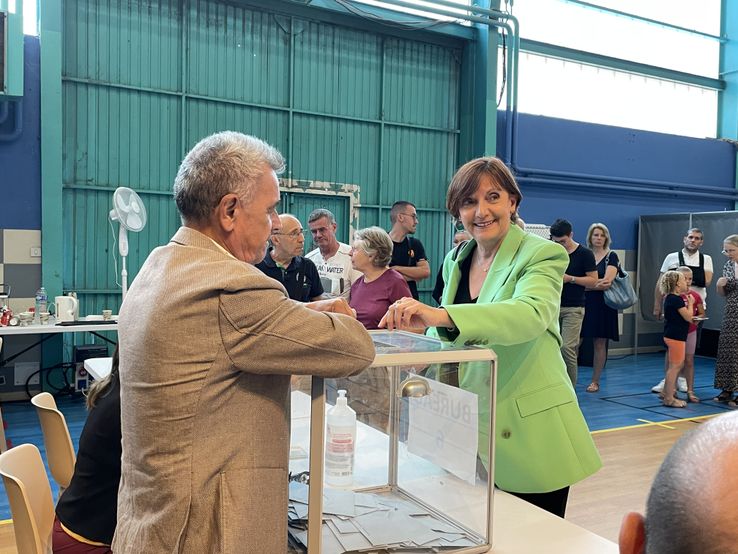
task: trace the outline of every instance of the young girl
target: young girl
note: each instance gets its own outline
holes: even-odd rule
[[[685,360],[686,342],[689,329],[689,325],[692,321],[694,300],[693,296],[688,296],[686,304],[680,295],[685,293],[688,289],[684,275],[677,271],[666,271],[659,282],[659,288],[664,296],[664,341],[668,349],[668,367],[665,378],[663,406],[683,408],[687,405],[684,401],[675,398],[676,380]]]
[[[689,329],[686,342],[686,348],[684,366],[682,373],[687,382],[687,401],[695,403],[700,402],[700,399],[694,394],[695,356],[697,337],[697,325],[693,320],[689,325]],[[692,312],[692,317],[705,317],[704,305],[701,296],[696,292],[688,288],[692,282],[692,270],[686,266],[679,266],[676,270],[683,274],[685,278],[687,287],[686,293],[682,294],[682,298],[686,303],[688,296],[692,296],[694,300]]]

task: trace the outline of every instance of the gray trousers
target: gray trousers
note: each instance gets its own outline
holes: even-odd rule
[[[573,386],[576,387],[578,368],[577,360],[580,337],[580,333],[585,311],[585,307],[560,307],[559,323],[562,340],[561,352],[565,362],[568,374]]]

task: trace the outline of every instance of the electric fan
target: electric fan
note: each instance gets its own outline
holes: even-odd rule
[[[128,254],[128,242],[127,231],[140,232],[144,227],[147,220],[146,210],[141,199],[136,192],[129,188],[125,187],[118,187],[113,194],[113,208],[109,213],[110,220],[119,222],[119,234],[118,241],[119,251],[122,262],[121,276],[122,296],[124,300],[127,292],[127,279],[126,258]]]

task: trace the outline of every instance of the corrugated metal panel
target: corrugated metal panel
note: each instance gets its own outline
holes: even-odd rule
[[[445,47],[269,13],[214,1],[142,0],[67,0],[64,4],[64,165],[65,287],[91,291],[83,301],[84,310],[96,313],[115,300],[116,272],[109,254],[113,246],[107,215],[114,186],[125,185],[141,192],[150,215],[146,230],[131,238],[130,281],[152,248],[167,241],[179,223],[170,194],[171,183],[182,156],[196,141],[217,130],[232,129],[260,136],[288,155],[288,176],[298,179],[328,181],[361,185],[360,226],[389,226],[388,207],[401,196],[417,203],[421,216],[420,234],[435,270],[448,245],[448,218],[442,211],[445,189],[456,164],[459,77],[458,52]],[[303,211],[321,202],[312,198],[297,207]],[[189,6],[186,15],[181,14],[181,5]]]
[[[188,100],[186,116],[186,140],[185,149],[188,150],[202,138],[218,131],[229,130],[241,132],[259,137],[276,147],[285,154],[288,148],[288,114],[284,112],[214,101],[196,100]]]
[[[65,0],[63,7],[63,42],[64,46],[63,67],[64,76],[103,82],[118,83],[143,88],[175,91],[181,88],[182,57],[180,0],[160,0],[156,2],[144,0]]]
[[[339,119],[333,119],[315,116],[296,115],[294,121],[294,159],[290,163],[294,178],[309,180],[319,180],[361,185],[362,189],[376,187],[378,182],[378,164],[380,127],[375,124]]]
[[[396,39],[388,39],[385,48],[386,58],[385,97],[384,107],[385,117],[391,121],[441,128],[458,129],[458,113],[460,58],[458,52],[432,44]]]
[[[385,185],[382,190],[381,204],[389,205],[400,199],[410,200],[419,208],[444,208],[446,189],[455,170],[457,145],[457,136],[452,134],[414,129],[387,127],[385,131],[385,139],[383,143],[383,163],[382,181]]]
[[[97,186],[126,186],[139,190],[169,190],[180,158],[180,111],[178,98],[125,89],[110,88],[67,81],[63,87],[63,101],[64,117],[63,170],[64,182]]]
[[[381,118],[381,86],[382,40],[381,36],[317,22],[295,23],[295,109],[373,119]]]
[[[188,92],[215,98],[232,99],[261,104],[284,106],[289,105],[289,35],[272,14],[240,8],[219,3],[200,0],[193,2],[188,14],[188,45],[189,51],[188,76]]]

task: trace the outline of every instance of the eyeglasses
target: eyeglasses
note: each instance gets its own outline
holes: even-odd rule
[[[304,229],[297,229],[288,233],[276,232],[274,232],[270,233],[274,236],[275,235],[287,236],[293,239],[294,239],[304,234]]]
[[[400,215],[411,217],[413,220],[418,221],[418,217],[417,214],[405,213],[401,213]]]

